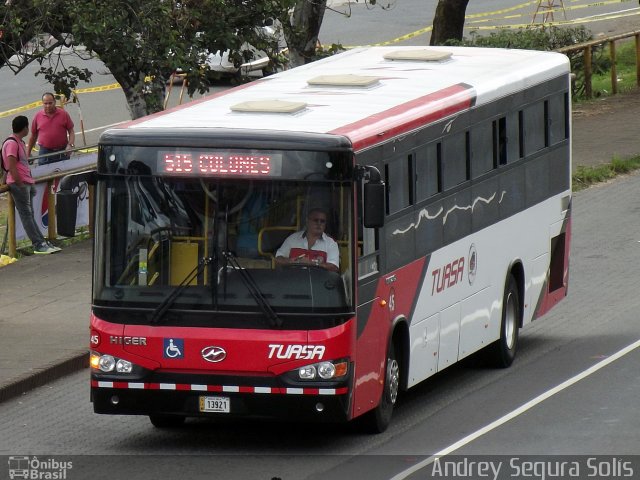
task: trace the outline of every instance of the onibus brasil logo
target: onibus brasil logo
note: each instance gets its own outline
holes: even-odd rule
[[[51,458],[39,459],[35,456],[9,456],[8,462],[9,478],[14,479],[18,478],[38,480],[65,480],[67,477],[67,470],[72,469],[72,461],[61,461]]]

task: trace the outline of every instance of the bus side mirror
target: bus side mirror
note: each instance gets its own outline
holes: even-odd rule
[[[382,182],[370,182],[364,184],[364,226],[367,228],[379,228],[384,225],[385,207],[385,184]]]
[[[57,233],[66,237],[75,237],[79,184],[85,182],[91,185],[95,185],[96,181],[96,171],[91,171],[68,175],[62,178],[59,184],[59,190],[56,194],[56,205],[55,203]]]

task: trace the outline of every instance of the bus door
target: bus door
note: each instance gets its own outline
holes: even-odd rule
[[[358,236],[357,255],[358,259],[357,330],[355,359],[354,398],[353,412],[355,417],[376,406],[382,394],[384,382],[384,370],[390,323],[388,301],[391,284],[387,284],[380,274],[379,235],[378,229],[364,227],[362,212],[362,195],[359,194]]]

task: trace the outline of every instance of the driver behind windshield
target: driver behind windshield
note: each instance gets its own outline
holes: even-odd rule
[[[325,233],[327,222],[327,214],[322,208],[313,208],[308,212],[305,229],[294,233],[286,239],[276,253],[276,264],[281,265],[301,264],[314,265],[338,273],[339,263],[339,249],[337,243]]]

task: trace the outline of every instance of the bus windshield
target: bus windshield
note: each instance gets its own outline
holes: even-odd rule
[[[352,184],[345,181],[308,181],[277,179],[258,179],[141,175],[137,173],[101,176],[97,189],[97,204],[94,286],[94,306],[120,311],[123,323],[218,324],[229,322],[240,328],[271,322],[273,314],[284,317],[333,316],[353,312]],[[309,214],[318,211],[325,213],[325,233],[327,240],[337,244],[338,268],[322,268],[319,261],[278,265],[275,254],[288,236],[305,231]],[[118,321],[112,311],[109,321]]]

